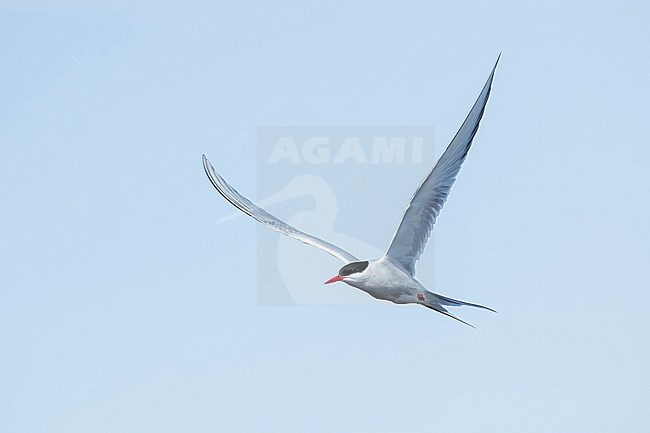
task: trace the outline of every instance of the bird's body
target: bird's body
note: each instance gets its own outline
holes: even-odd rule
[[[439,312],[469,325],[468,323],[461,320],[447,312],[444,306],[470,306],[484,309],[495,312],[491,308],[480,305],[446,297],[429,290],[399,264],[385,256],[378,259],[351,263],[341,268],[338,275],[328,280],[325,284],[342,281],[367,293],[377,299],[389,301],[398,304],[419,304]],[[361,272],[356,272],[346,275],[345,267],[360,264],[366,268]]]
[[[418,299],[417,295],[425,293],[426,289],[415,279],[409,276],[396,265],[392,263],[389,259],[383,257],[375,260],[368,260],[368,267],[365,272],[350,275],[345,280],[346,283],[367,293],[377,299],[391,301],[397,304],[417,303]]]
[[[399,226],[384,256],[374,260],[361,260],[338,246],[298,230],[259,207],[240,194],[221,177],[203,155],[203,162],[205,171],[213,185],[223,197],[241,211],[276,231],[322,250],[346,263],[335,277],[328,280],[326,284],[342,281],[369,294],[375,298],[399,304],[419,304],[467,324],[447,311],[446,306],[470,306],[495,311],[487,307],[450,298],[431,292],[415,278],[415,264],[422,253],[438,216],[444,204],[470,148],[479,126],[488,100],[496,67],[496,63],[475,104],[455,136],[432,170],[425,178],[412,197]]]

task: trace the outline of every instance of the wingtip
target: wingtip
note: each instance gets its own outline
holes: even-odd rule
[[[218,175],[210,162],[205,155],[204,153],[202,156],[202,164],[205,172],[212,184],[216,187]]]
[[[494,75],[498,65],[500,61],[500,59],[502,55],[502,51],[500,52],[499,52],[498,56],[494,65],[492,71],[491,75],[493,76]]]
[[[214,170],[210,162],[207,158],[205,154],[202,154],[202,162],[205,170],[209,173],[210,169]]]
[[[496,71],[498,65],[502,54],[502,52],[500,52],[494,65],[493,68],[490,73],[487,81],[485,86],[490,89],[491,89],[494,78]]]

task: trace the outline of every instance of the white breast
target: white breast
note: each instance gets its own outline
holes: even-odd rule
[[[360,289],[368,293],[375,298],[387,300],[397,303],[403,303],[414,302],[417,298],[418,291],[422,290],[421,285],[415,280],[391,262],[385,258],[369,261],[369,265],[363,273],[357,275],[353,275],[344,280],[347,284]]]

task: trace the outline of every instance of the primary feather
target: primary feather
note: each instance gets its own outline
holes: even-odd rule
[[[397,263],[413,276],[415,275],[415,264],[424,250],[438,216],[447,198],[470,148],[479,126],[490,94],[493,79],[498,62],[498,58],[496,63],[476,102],[467,117],[451,142],[432,170],[423,181],[414,194],[404,214],[401,222],[386,253],[386,257]]]
[[[339,247],[312,235],[303,232],[286,223],[253,203],[245,197],[240,194],[219,175],[207,158],[203,154],[203,163],[204,169],[210,181],[220,194],[229,202],[244,213],[270,228],[290,237],[320,249],[332,255],[345,263],[358,261],[358,258]]]

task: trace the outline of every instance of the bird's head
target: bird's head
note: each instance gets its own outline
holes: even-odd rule
[[[367,268],[370,262],[366,261],[359,261],[350,263],[344,266],[339,270],[338,275],[334,276],[324,283],[327,284],[333,283],[338,281],[349,282],[353,281],[360,276]]]

